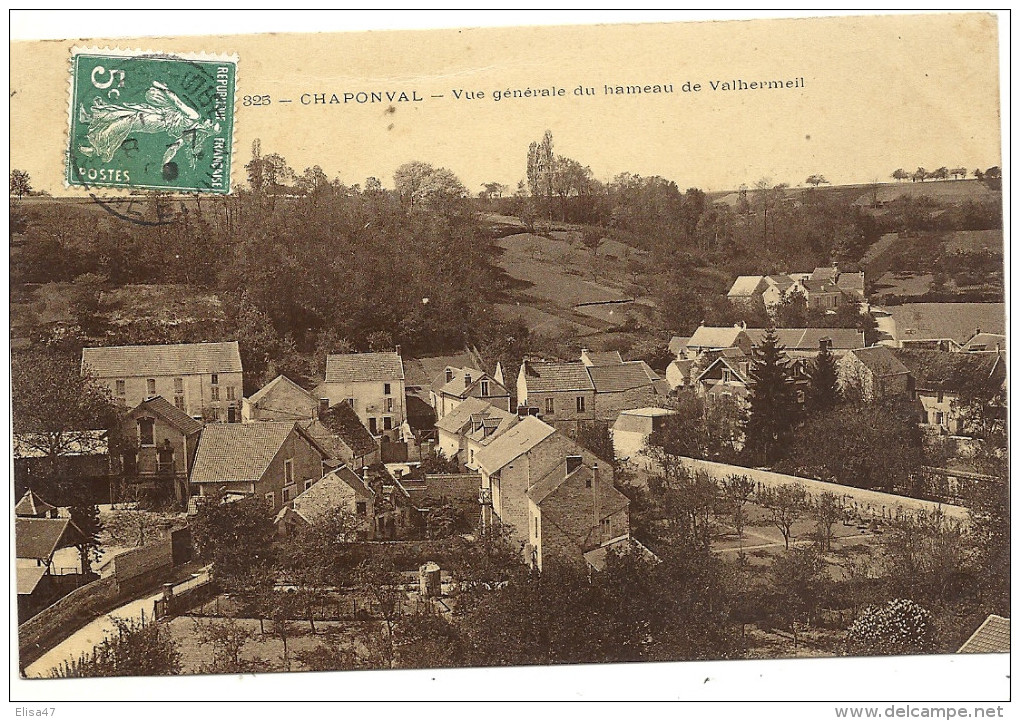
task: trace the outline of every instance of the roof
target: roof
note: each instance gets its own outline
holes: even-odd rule
[[[1005,306],[1001,303],[913,303],[896,306],[887,306],[883,308],[894,319],[896,340],[903,341],[950,338],[963,346],[979,329],[983,332],[1001,334],[1006,333]]]
[[[435,425],[438,429],[457,434],[470,420],[471,416],[477,413],[486,413],[488,409],[494,407],[484,399],[471,397],[466,399],[437,421]]]
[[[832,350],[846,350],[865,347],[865,340],[863,331],[843,328],[789,328],[775,330],[780,345],[789,350],[807,349],[818,350],[821,339],[830,340]],[[768,329],[760,328],[747,328],[746,332],[751,339],[753,345],[759,345]]]
[[[588,373],[586,366],[581,361],[565,362],[526,361],[523,365],[528,392],[542,392],[594,390],[592,380]]]
[[[685,379],[689,377],[692,366],[694,365],[696,361],[687,359],[679,359],[671,362],[667,368],[667,372],[669,367],[674,367]]]
[[[45,576],[48,569],[46,566],[19,566],[16,568],[17,578],[17,591],[18,595],[30,595],[35,591],[41,580]]]
[[[62,431],[60,442],[60,456],[101,456],[108,454],[108,442],[107,431],[103,430]],[[39,433],[13,433],[12,438],[12,454],[15,459],[32,458],[40,458],[48,455],[45,449],[49,448],[48,435]]]
[[[824,281],[835,282],[839,273],[837,268],[829,266],[830,267],[816,267],[810,275],[810,279],[816,281]]]
[[[766,276],[766,281],[771,285],[775,286],[784,291],[788,289],[794,285],[794,280],[788,275],[777,274],[775,275]]]
[[[479,369],[470,367],[459,368],[448,366],[435,378],[432,387],[436,393],[442,393],[462,398],[466,396],[469,390],[480,382],[483,378],[493,385],[497,386],[507,393],[505,387],[494,380],[490,375]],[[450,381],[446,380],[446,370],[451,371],[452,377]],[[491,392],[486,395],[493,396],[497,394]],[[469,376],[471,380],[469,384],[467,381]]]
[[[331,511],[341,506],[343,500],[351,490],[360,498],[374,498],[375,494],[353,470],[346,466],[341,466],[314,483],[293,500],[294,510],[307,520],[312,523],[324,517]]]
[[[591,379],[597,393],[620,392],[652,385],[658,378],[644,361],[632,361],[621,364],[602,366],[593,366],[588,368]]]
[[[325,378],[325,383],[341,383],[383,381],[404,380],[404,372],[401,357],[395,352],[368,353],[333,355],[327,355]]]
[[[931,350],[897,349],[893,353],[913,375],[916,389],[981,392],[992,391],[1005,379],[1005,362],[999,353],[976,353],[946,352]]]
[[[959,649],[957,653],[1010,653],[1010,619],[993,614],[992,613]]]
[[[864,272],[855,272],[851,273],[840,273],[836,283],[839,288],[845,292],[852,292],[863,295],[865,287],[865,277]]]
[[[598,572],[604,570],[608,553],[613,551],[625,554],[631,552],[636,552],[646,559],[655,563],[660,561],[657,556],[635,539],[628,536],[615,539],[584,554],[585,561]]]
[[[736,380],[746,385],[750,382],[741,369],[741,364],[731,359],[720,356],[707,366],[698,376],[696,380],[700,382],[704,378],[708,375],[710,371],[718,365],[723,365],[734,373]]]
[[[823,279],[807,278],[801,281],[801,285],[810,293],[835,293],[840,292],[839,287],[829,279]]]
[[[684,353],[688,345],[690,337],[673,336],[669,342],[668,347],[669,352],[675,356],[679,356]]]
[[[499,470],[520,456],[526,453],[556,432],[555,429],[534,416],[527,416],[513,427],[498,436],[485,448],[479,451],[475,457],[475,464],[488,473],[493,473]]]
[[[284,388],[293,389],[306,396],[313,403],[318,402],[309,392],[290,379],[283,375],[279,375],[248,398],[249,403],[256,406],[260,401],[275,390]]]
[[[730,297],[748,297],[754,295],[763,279],[762,275],[753,275],[751,276],[738,276],[731,287],[727,294]]]
[[[349,403],[345,400],[333,405],[323,414],[321,419],[299,422],[299,426],[311,436],[334,457],[340,455],[333,446],[334,438],[338,438],[357,457],[369,455],[378,449],[376,441]]]
[[[35,518],[15,517],[15,528],[16,557],[23,559],[36,559],[49,560],[57,549],[73,545],[82,534],[69,518]]]
[[[57,508],[43,500],[29,488],[15,506],[15,515],[21,517],[39,517]]]
[[[691,337],[688,342],[688,347],[707,348],[727,348],[733,346],[744,329],[738,326],[726,326],[722,327],[700,326]]]
[[[412,358],[404,358],[403,363],[405,375],[405,385],[409,386],[426,387],[430,386],[433,381],[447,366],[462,367],[477,364],[478,360],[470,353],[466,351],[455,355],[427,357],[418,359]]]
[[[908,374],[909,370],[895,355],[891,349],[885,346],[874,346],[849,351],[848,355],[853,355],[875,375],[880,377],[893,375]]]
[[[539,505],[564,483],[568,480],[588,480],[593,478],[592,469],[586,465],[582,465],[575,469],[571,474],[567,475],[565,471],[565,463],[561,463],[541,479],[528,488],[527,495],[530,500]]]
[[[977,333],[963,346],[963,350],[967,352],[977,352],[993,350],[1001,350],[1005,351],[1007,348],[1005,335],[981,332],[983,333]]]
[[[237,341],[209,343],[104,347],[84,348],[82,352],[82,365],[101,378],[178,376],[202,374],[242,372],[242,365]]]
[[[203,423],[191,417],[184,411],[161,396],[154,396],[143,401],[130,412],[132,416],[142,410],[148,411],[158,416],[185,435],[189,435],[203,429]]]
[[[585,350],[582,353],[582,358],[588,360],[588,365],[597,366],[601,366],[615,364],[620,364],[624,362],[622,357],[619,351],[609,351],[601,352]]]
[[[326,458],[330,454],[294,421],[260,421],[248,423],[219,423],[206,426],[201,435],[191,476],[191,483],[228,482],[255,482],[260,480],[279,451],[292,432],[298,432]]]

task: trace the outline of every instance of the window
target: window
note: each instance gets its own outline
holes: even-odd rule
[[[534,519],[534,531],[536,538],[538,537],[539,533],[539,520],[537,516]]]
[[[185,399],[183,395],[174,395],[174,403],[176,407],[182,410],[185,410]]]
[[[175,378],[173,383],[174,387],[174,392],[178,394],[183,393],[184,386],[183,385],[183,378]]]
[[[211,400],[216,401],[220,401],[220,390],[218,386],[213,386],[211,389]]]
[[[943,425],[944,419],[944,414],[941,412],[935,412],[935,425]]]
[[[384,430],[391,430],[393,426],[393,418],[388,416],[383,419],[384,426]]]
[[[469,462],[473,464],[474,460],[475,450],[474,449],[470,449],[470,458]]]
[[[357,501],[356,504],[356,511],[357,515],[362,516],[367,515],[367,502],[363,501]]]
[[[311,488],[315,480],[311,479],[307,479],[304,483],[304,490],[307,490]]]
[[[282,502],[285,503],[289,502],[291,500],[291,496],[293,489],[292,487],[286,487],[282,489]]]
[[[480,385],[481,391],[481,396],[489,396],[489,381],[483,380]]]
[[[377,420],[375,417],[371,417],[367,420],[369,420],[369,430],[372,435],[377,435]]]
[[[356,410],[356,399],[352,397],[350,398],[345,399],[347,403],[351,406],[351,408]]]
[[[146,387],[148,396],[154,396],[156,393],[156,383],[155,379],[151,378],[146,380]]]
[[[284,462],[285,479],[285,483],[289,485],[294,483],[294,478],[293,459],[286,459]]]
[[[218,385],[218,375],[217,373],[213,373],[212,375],[211,373],[211,385],[215,386]]]
[[[384,383],[384,396],[390,396],[391,394],[391,384],[389,383]]]
[[[393,412],[394,404],[394,398],[385,398],[385,412],[389,413]]]
[[[599,528],[600,534],[602,538],[606,538],[611,537],[612,526],[611,522],[611,518],[607,518],[599,520]]]
[[[318,406],[319,414],[325,414],[329,409],[329,398],[320,398]]]
[[[236,400],[236,388],[232,386],[228,386],[226,389],[226,397],[228,401],[232,401]]]
[[[138,420],[139,442],[141,446],[154,446],[154,419],[150,418],[142,418]]]
[[[124,397],[126,394],[126,384],[125,380],[115,380],[116,396]]]
[[[545,410],[546,414],[554,414],[554,400],[551,396],[545,399]]]
[[[943,391],[939,391],[937,397],[937,402],[939,403],[943,403],[944,401],[944,393]]]
[[[576,406],[577,412],[581,413],[585,412],[585,406],[586,408],[585,400],[585,396],[578,396],[576,399]]]
[[[275,493],[272,491],[265,493],[265,499],[268,500],[271,505],[275,507]]]

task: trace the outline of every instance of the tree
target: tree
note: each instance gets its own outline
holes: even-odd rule
[[[720,483],[724,499],[730,507],[734,526],[739,538],[742,538],[746,520],[744,507],[754,494],[755,490],[755,484],[753,480],[746,476],[731,475]]]
[[[836,496],[829,492],[823,492],[810,506],[810,512],[815,522],[815,532],[820,551],[827,552],[831,550],[831,542],[834,536],[833,526],[845,517],[845,509]]]
[[[24,195],[31,194],[32,190],[30,178],[29,174],[25,171],[13,168],[10,172],[10,195],[16,195],[20,201]]]
[[[527,174],[528,188],[532,198],[544,198],[547,203],[547,212],[549,211],[548,202],[553,193],[553,179],[556,169],[556,156],[553,149],[553,140],[551,130],[546,130],[541,141],[530,143],[527,160]]]
[[[751,388],[748,419],[745,428],[746,440],[745,451],[756,461],[767,464],[777,461],[785,452],[792,438],[800,413],[783,346],[780,345],[774,328],[769,328],[758,346],[752,350],[752,360],[749,372]]]
[[[900,598],[890,601],[884,605],[867,607],[847,632],[846,652],[853,655],[887,655],[932,653],[935,649],[936,631],[934,620],[930,612],[912,601]]]
[[[767,510],[770,520],[783,535],[786,549],[789,550],[792,533],[792,527],[802,516],[808,506],[807,495],[803,486],[799,484],[790,484],[772,488],[763,488],[757,495],[756,501]]]
[[[402,616],[396,626],[394,664],[397,668],[445,668],[463,666],[465,662],[465,651],[462,646],[462,640],[456,626],[441,615],[429,608],[410,615]]]
[[[789,624],[796,643],[796,623],[798,619],[806,617],[808,624],[812,621],[817,610],[825,580],[825,561],[814,548],[795,548],[776,559],[771,567],[771,575],[774,583],[782,598],[781,605],[786,612],[781,614]]]
[[[600,422],[582,423],[577,431],[576,442],[591,452],[610,467],[615,461],[615,453],[612,438],[607,424]]]
[[[952,169],[949,171],[952,176],[957,179],[964,179],[968,175],[968,171],[966,167],[958,167]]]
[[[327,175],[319,165],[304,169],[303,174],[295,179],[295,188],[300,192],[309,196],[314,196],[322,192],[329,190],[332,186]]]
[[[402,202],[409,212],[417,210],[435,210],[447,207],[451,202],[465,197],[467,192],[462,183],[453,172],[445,168],[436,168],[427,163],[415,161],[401,165],[394,173],[394,184]]]
[[[826,179],[824,175],[817,174],[813,174],[808,177],[805,182],[813,187],[817,187],[821,184],[830,184],[830,182]]]
[[[682,472],[684,457],[696,458],[724,462],[731,462],[737,460],[738,450],[744,441],[742,428],[744,413],[737,400],[730,398],[714,399],[710,402],[692,391],[680,391],[667,407],[674,412],[664,418],[660,428],[651,434],[647,442],[649,453],[661,466],[667,476]]]
[[[837,405],[840,399],[838,383],[838,376],[834,357],[827,344],[818,352],[811,370],[810,384],[806,396],[807,404],[810,411],[826,411]]]
[[[899,168],[892,173],[891,177],[900,182],[907,179],[911,177],[910,173],[901,168]]]
[[[480,197],[491,200],[493,197],[498,198],[502,198],[505,193],[508,192],[508,186],[498,182],[482,183],[483,190],[479,194]]]
[[[257,639],[252,629],[233,618],[204,620],[194,619],[194,636],[199,646],[211,646],[213,654],[212,662],[202,664],[198,671],[203,674],[245,674],[269,671],[271,667],[266,660],[260,657],[244,653],[246,647]]]
[[[948,178],[949,174],[949,169],[943,165],[931,173],[931,178],[938,180],[944,180]]]
[[[922,602],[936,604],[953,604],[971,596],[975,585],[974,576],[977,570],[974,548],[963,522],[947,516],[940,508],[930,511],[921,511],[891,521],[891,531],[884,536],[883,548],[891,588],[899,594]]]
[[[270,506],[264,498],[252,497],[226,503],[214,496],[207,496],[191,526],[194,540],[200,559],[213,562],[215,578],[227,589],[271,585],[271,572],[274,567],[273,543],[276,533]]]
[[[912,182],[922,182],[930,177],[931,177],[929,171],[922,167],[918,167],[911,176]]]
[[[82,536],[76,547],[79,552],[82,573],[86,575],[91,574],[91,562],[98,562],[101,554],[99,536],[103,529],[103,525],[100,520],[99,509],[97,505],[75,505],[70,507],[70,515],[72,523],[81,531]]]
[[[116,635],[107,637],[89,653],[84,653],[75,660],[65,663],[50,674],[50,678],[73,678],[177,675],[181,673],[181,658],[178,645],[165,624],[110,617],[116,629]]]
[[[332,671],[351,670],[369,667],[371,664],[361,659],[356,651],[353,639],[348,636],[344,629],[330,628],[320,637],[324,639],[310,649],[296,651],[293,658],[309,671]]]

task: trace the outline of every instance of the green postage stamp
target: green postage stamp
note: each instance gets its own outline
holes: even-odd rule
[[[186,192],[229,193],[230,183],[237,56],[180,56],[165,54],[84,49],[74,49],[72,57],[66,179],[69,186],[131,188]]]

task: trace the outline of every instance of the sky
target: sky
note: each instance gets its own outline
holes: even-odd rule
[[[69,49],[74,45],[116,46],[167,52],[236,53],[239,57],[233,181],[241,181],[252,143],[258,137],[264,152],[280,152],[297,172],[316,164],[349,185],[374,175],[391,188],[394,169],[416,159],[453,170],[473,193],[492,180],[513,187],[525,177],[527,146],[551,129],[556,152],[587,164],[601,181],[622,172],[664,176],[685,187],[725,191],[766,178],[796,186],[818,172],[834,184],[884,182],[895,168],[986,167],[1000,164],[999,65],[996,18],[990,15],[900,15],[705,22],[706,13],[499,13],[230,15],[195,12],[160,14],[97,14],[14,14],[11,38],[104,38],[11,44],[11,165],[29,171],[36,189],[64,195],[62,165],[67,130]],[[417,92],[421,102],[371,104],[301,105],[302,94],[357,92]],[[779,90],[713,91],[712,82],[790,80],[796,87]],[[494,100],[494,90],[562,88],[565,96]],[[672,94],[606,95],[606,85],[673,86]],[[270,95],[270,107],[243,107],[243,95]],[[288,34],[303,29],[356,29],[343,34]],[[524,25],[536,22],[576,23],[571,26],[479,27],[496,24]],[[394,26],[474,28],[380,32]],[[454,90],[485,92],[484,98],[456,100]],[[574,96],[577,87],[593,88],[594,95]],[[575,25],[594,21],[632,23],[623,25]],[[232,34],[269,28],[275,34]]]

